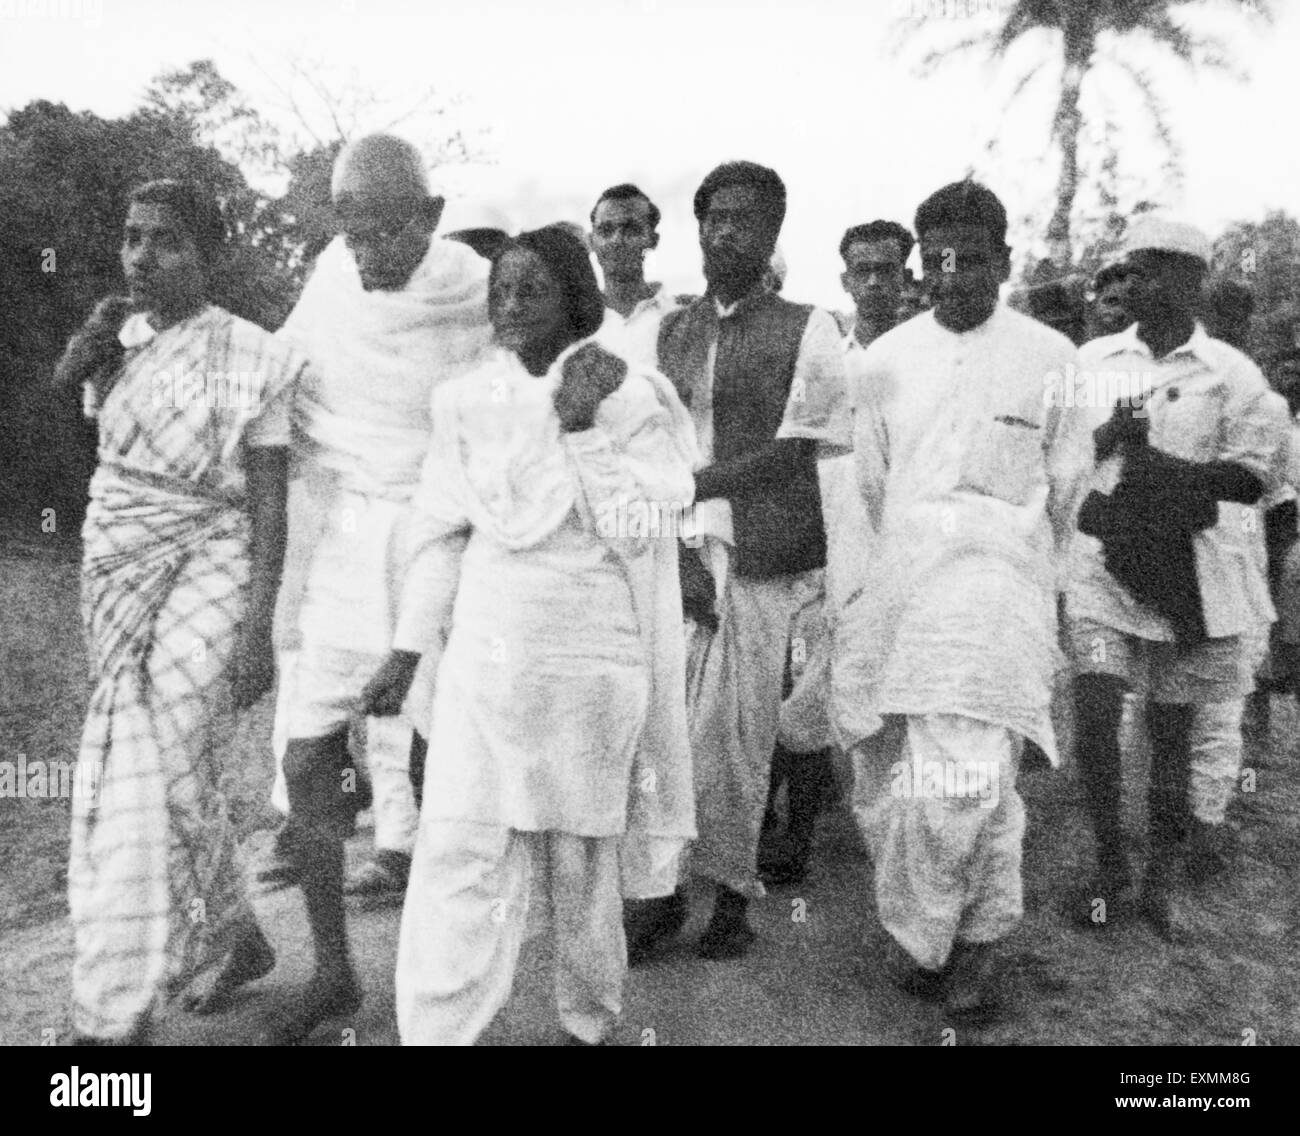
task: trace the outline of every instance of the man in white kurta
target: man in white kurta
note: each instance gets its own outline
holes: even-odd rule
[[[935,308],[894,329],[868,347],[856,380],[854,441],[863,493],[879,525],[866,588],[873,599],[852,627],[863,711],[894,718],[903,740],[874,854],[877,904],[883,926],[911,960],[895,959],[894,976],[912,992],[933,997],[944,987],[951,1013],[987,1008],[993,944],[1009,935],[1022,915],[1020,859],[1025,814],[1014,784],[1023,740],[1031,739],[1056,761],[1049,704],[1056,653],[1057,556],[1069,527],[1072,414],[1058,396],[1075,349],[1064,337],[1003,306],[996,297],[1009,268],[1003,207],[987,189],[967,181],[941,189],[917,211],[922,257]]]

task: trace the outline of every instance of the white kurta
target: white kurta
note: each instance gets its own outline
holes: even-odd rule
[[[624,831],[630,797],[643,796],[633,810],[669,835],[693,835],[689,763],[681,689],[661,676],[685,673],[681,635],[663,633],[681,620],[674,561],[652,556],[652,546],[675,537],[619,530],[620,503],[653,502],[680,510],[691,500],[694,444],[686,414],[666,380],[652,372],[631,370],[622,387],[602,403],[592,430],[562,435],[551,402],[563,359],[543,378],[531,377],[512,354],[498,351],[479,371],[439,390],[434,403],[435,433],[412,517],[418,556],[407,579],[394,647],[419,650],[452,615],[435,701],[423,810],[426,816],[599,837]],[[647,774],[632,785],[632,763],[644,734],[658,742]],[[643,730],[653,688],[653,732]]]
[[[1058,660],[1055,601],[1061,552],[1070,531],[1087,422],[1060,397],[1076,349],[1063,336],[1001,305],[984,325],[964,334],[949,332],[926,312],[882,336],[869,347],[857,373],[854,428],[860,487],[880,531],[864,591],[871,601],[854,605],[847,662],[861,710],[877,714],[958,714],[1004,727],[1037,743],[1055,762],[1056,750],[1049,711],[1052,679]]]
[[[564,359],[543,378],[531,377],[514,356],[501,351],[476,374],[441,389],[435,401],[435,436],[414,503],[417,549],[403,597],[395,647],[416,649],[451,621],[439,669],[421,817],[399,943],[397,1010],[404,1043],[472,1043],[508,996],[530,909],[541,899],[554,918],[557,999],[564,1029],[589,1043],[601,1040],[619,1014],[626,955],[621,922],[618,837],[630,823],[644,835],[690,837],[694,830],[674,533],[651,533],[623,524],[642,505],[657,504],[678,517],[693,493],[694,438],[686,412],[663,376],[632,369],[620,388],[602,402],[591,430],[562,434],[551,402]]]

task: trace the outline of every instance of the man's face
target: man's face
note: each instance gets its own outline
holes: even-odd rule
[[[347,195],[337,205],[340,230],[357,266],[363,288],[367,290],[397,291],[403,289],[428,252],[430,240],[442,212],[443,199],[438,197],[422,199],[413,198],[393,199],[380,197]]]
[[[539,345],[554,343],[563,333],[567,323],[567,314],[562,290],[559,283],[536,254],[524,248],[511,248],[499,258],[492,275],[489,297],[490,318],[498,342],[509,350],[520,353]]]
[[[1109,280],[1096,294],[1090,315],[1090,338],[1118,333],[1134,322],[1128,307],[1130,279],[1126,276]]]
[[[1160,250],[1141,249],[1131,252],[1125,259],[1130,272],[1130,285],[1126,301],[1130,315],[1141,324],[1195,316],[1200,304],[1204,267],[1197,258]]]
[[[133,304],[141,311],[150,312],[182,310],[200,301],[206,286],[205,267],[193,237],[169,206],[151,203],[132,203],[124,225],[124,238],[120,253],[122,268]]]
[[[950,331],[969,331],[984,323],[997,306],[998,287],[1011,275],[1010,253],[1004,244],[998,244],[981,225],[941,225],[923,233],[920,239],[920,266],[936,320]]]
[[[859,316],[869,321],[894,320],[898,312],[904,281],[904,254],[899,241],[894,239],[853,242],[847,249],[844,258],[846,267],[841,276],[843,286],[852,299]]]
[[[964,332],[979,326],[991,316],[997,304],[1000,286],[1010,275],[1009,250],[993,240],[988,231],[979,225],[959,224],[934,227],[921,235],[921,252],[924,284],[931,301],[936,320],[944,327],[955,332]]]
[[[595,211],[591,240],[592,248],[606,280],[611,279],[641,278],[645,254],[658,245],[658,235],[651,226],[649,201],[640,197],[620,199],[606,199],[600,202]]]
[[[768,201],[760,190],[753,186],[723,186],[714,192],[700,223],[700,236],[704,275],[711,289],[724,291],[737,296],[747,292],[761,281],[771,260],[778,234]]]

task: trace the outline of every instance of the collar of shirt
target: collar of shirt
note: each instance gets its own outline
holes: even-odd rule
[[[1170,360],[1183,356],[1192,357],[1207,365],[1213,365],[1212,352],[1207,348],[1211,340],[1199,319],[1194,325],[1193,331],[1186,342],[1170,351],[1161,361]],[[1106,350],[1103,357],[1108,358],[1121,354],[1134,353],[1155,361],[1150,348],[1138,337],[1138,324],[1134,323],[1126,329],[1112,337],[1113,345]]]
[[[665,312],[675,306],[674,302],[662,283],[655,282],[651,286],[653,290],[651,295],[639,301],[626,318],[628,322],[649,311],[658,311]]]
[[[729,305],[724,304],[714,295],[710,295],[719,319],[724,319],[732,317],[759,298],[766,294],[766,289],[761,279],[751,291]]]

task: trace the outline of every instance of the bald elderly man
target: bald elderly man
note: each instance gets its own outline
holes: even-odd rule
[[[372,135],[352,143],[338,157],[331,186],[339,233],[321,255],[299,301],[280,334],[313,361],[315,378],[296,392],[288,567],[277,618],[282,667],[277,717],[296,877],[304,895],[316,956],[311,985],[275,1025],[273,1042],[301,1041],[325,1018],[352,1012],[360,1002],[360,989],[349,959],[344,916],[344,842],[363,803],[348,737],[364,740],[374,793],[377,857],[371,869],[392,875],[402,892],[414,834],[415,808],[406,772],[413,727],[427,734],[428,683],[408,701],[406,719],[355,719],[358,695],[391,646],[398,587],[404,575],[408,505],[429,446],[433,387],[475,366],[490,341],[486,302],[487,264],[464,244],[434,236],[445,202],[431,194],[420,154],[411,144],[389,135]],[[438,644],[425,657],[436,661]]]

